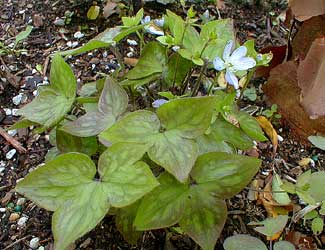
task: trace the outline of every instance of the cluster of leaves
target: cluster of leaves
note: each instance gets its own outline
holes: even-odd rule
[[[19,110],[22,120],[15,124],[15,128],[34,125],[38,133],[50,130],[50,138],[53,146],[46,158],[46,164],[38,168],[17,184],[16,190],[31,199],[41,206],[53,212],[52,225],[56,249],[64,250],[74,241],[95,227],[109,210],[115,213],[118,227],[125,238],[134,241],[142,231],[172,226],[176,224],[205,250],[213,249],[226,220],[227,212],[225,201],[243,189],[257,172],[261,163],[258,159],[236,154],[238,149],[245,150],[254,146],[254,140],[265,141],[265,137],[256,120],[248,114],[237,109],[234,92],[210,91],[207,96],[196,97],[202,78],[192,85],[190,80],[192,72],[200,69],[202,77],[214,58],[221,55],[228,40],[234,40],[231,20],[210,21],[201,26],[197,23],[192,10],[185,20],[170,11],[164,16],[164,35],[144,45],[137,65],[129,71],[115,78],[108,76],[93,83],[85,84],[78,98],[76,79],[71,69],[60,55],[65,54],[76,54],[102,47],[112,46],[134,31],[144,41],[142,31],[148,31],[153,23],[140,24],[143,17],[143,9],[136,16],[122,18],[123,26],[109,29],[78,49],[54,55],[51,68],[50,85],[41,87],[35,100]],[[129,104],[129,94],[134,99],[138,88],[143,85],[152,89],[154,96],[161,95],[170,99],[155,110],[148,106],[140,108],[135,104],[132,109]],[[249,56],[256,58],[257,54],[252,41],[245,44]],[[258,65],[266,65],[270,59],[270,55],[259,55]],[[238,72],[238,77],[243,75],[248,72]]]

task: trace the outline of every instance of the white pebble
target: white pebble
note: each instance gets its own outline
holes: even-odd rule
[[[0,167],[5,167],[6,166],[6,162],[4,161],[0,161]]]
[[[36,90],[34,90],[33,93],[34,96],[37,96],[38,95],[38,91]]]
[[[7,212],[6,211],[6,208],[0,208],[0,212],[3,213]]]
[[[132,46],[134,46],[138,45],[137,41],[129,39],[127,39],[127,43]]]
[[[102,55],[103,55],[103,56],[105,59],[108,55],[107,51],[104,51]]]
[[[32,69],[32,74],[36,74],[38,71],[36,69]]]
[[[96,65],[94,64],[91,65],[92,70],[94,70],[96,67]]]
[[[30,248],[34,249],[38,248],[39,244],[39,239],[40,238],[36,237],[32,239],[31,240],[29,244]]]
[[[13,97],[12,100],[15,105],[19,105],[21,102],[23,96],[20,92],[19,94]]]
[[[16,149],[12,149],[6,153],[6,159],[11,160],[9,159],[13,159],[12,158],[16,153]]]
[[[13,115],[12,114],[12,110],[8,108],[4,108],[3,110],[4,110],[7,116]]]
[[[17,111],[18,113],[19,109],[12,109],[12,114],[13,116],[17,116]]]
[[[16,204],[19,205],[23,205],[26,201],[26,199],[24,198],[20,198],[18,199]]]
[[[127,54],[127,58],[128,56],[129,58],[133,56],[133,52],[128,52]]]
[[[0,174],[2,174],[2,173],[5,169],[5,167],[0,167]]]
[[[74,32],[74,38],[79,39],[85,36],[84,34],[79,31],[78,30],[75,34]]]
[[[277,134],[278,140],[278,141],[282,142],[284,140],[282,136],[278,135]]]
[[[41,246],[37,249],[39,250],[43,250],[46,249],[42,246]]]
[[[8,134],[13,137],[14,136],[17,134],[17,130],[8,130]]]
[[[79,43],[77,41],[73,42],[69,41],[67,42],[67,46],[73,48],[77,46],[78,46]]]
[[[21,227],[25,226],[28,219],[27,217],[22,217],[18,220],[17,225]]]

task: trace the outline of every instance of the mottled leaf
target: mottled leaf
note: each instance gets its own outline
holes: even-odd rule
[[[223,246],[225,250],[239,250],[237,249],[246,250],[268,250],[264,243],[259,239],[255,237],[248,235],[240,234],[238,234],[227,238],[224,243]]]

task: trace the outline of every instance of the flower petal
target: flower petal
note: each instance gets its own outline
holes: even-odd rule
[[[234,86],[235,89],[238,89],[239,87],[238,80],[234,73],[228,70],[226,72],[225,78],[228,83],[233,86]]]
[[[146,24],[150,22],[151,21],[151,17],[150,16],[146,16],[141,20],[141,24]]]
[[[226,62],[229,58],[233,47],[233,43],[234,44],[232,40],[229,40],[225,46],[223,54],[223,58]]]
[[[240,59],[236,61],[237,62],[233,64],[233,68],[236,70],[247,70],[256,66],[256,61],[252,58],[248,57],[244,57]]]
[[[144,27],[145,31],[149,33],[154,35],[163,36],[164,34],[164,32],[158,28],[158,27],[151,24],[151,25],[146,26]]]
[[[159,99],[155,100],[152,104],[152,105],[154,108],[158,108],[162,105],[168,102],[168,100],[162,99]]]
[[[163,27],[164,25],[164,17],[160,18],[162,19],[155,19],[154,21],[155,25],[157,25],[159,27]]]
[[[213,62],[214,68],[218,71],[220,71],[224,69],[225,69],[224,62],[221,58],[217,57],[213,60]]]
[[[233,52],[229,59],[230,63],[234,64],[233,65],[237,63],[237,61],[241,59],[242,57],[246,56],[247,52],[247,48],[245,46],[241,46],[239,47],[235,50]]]

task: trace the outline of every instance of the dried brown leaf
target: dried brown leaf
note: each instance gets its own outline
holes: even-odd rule
[[[278,138],[277,133],[273,127],[273,126],[271,123],[266,117],[262,116],[257,116],[256,119],[260,125],[261,127],[267,135],[271,141],[273,145],[273,154],[275,154],[277,149],[278,143]]]
[[[302,98],[301,102],[303,106],[311,117],[325,116],[325,86],[324,82],[325,76],[325,38],[319,38],[314,41],[306,56],[305,60],[301,61],[297,71],[298,77],[298,84],[302,91]]]
[[[107,0],[106,4],[103,9],[103,14],[104,18],[107,18],[117,12],[116,7],[118,6],[117,3],[110,1],[112,0]]]
[[[296,19],[300,21],[304,21],[311,18],[311,17],[325,14],[325,1],[321,0],[308,0],[310,1],[302,0],[289,0],[289,5],[292,10],[294,14]]]

